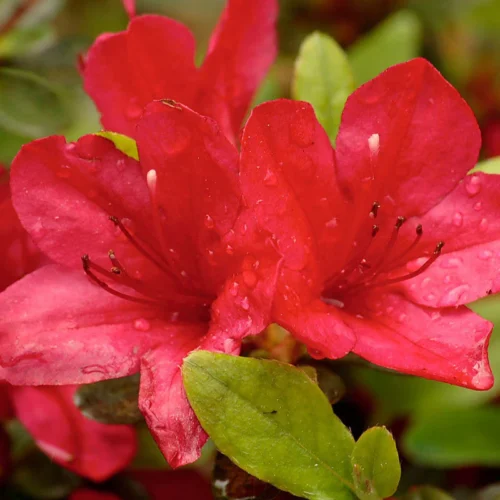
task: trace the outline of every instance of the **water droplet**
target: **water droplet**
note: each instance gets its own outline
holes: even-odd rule
[[[145,332],[150,330],[151,326],[150,322],[147,319],[143,318],[139,318],[134,321],[134,327],[136,330]]]
[[[118,161],[117,159],[116,165],[118,170],[121,171],[124,169],[125,165],[125,159],[121,158]]]
[[[402,323],[403,322],[406,320],[407,316],[405,313],[401,313],[398,317],[398,322]]]
[[[463,263],[462,259],[459,257],[448,257],[450,258],[445,258],[441,261],[440,266],[445,269],[457,268],[458,267]]]
[[[246,286],[250,288],[256,287],[255,286],[258,280],[256,273],[250,270],[244,270],[242,274],[243,281]]]
[[[424,288],[428,286],[431,281],[431,278],[427,277],[421,281],[421,288]]]
[[[127,117],[131,120],[134,120],[140,117],[143,111],[143,106],[139,104],[137,98],[132,98],[129,102],[125,112]]]
[[[204,223],[205,227],[209,229],[213,229],[215,225],[215,223],[212,217],[208,214],[205,215]]]
[[[478,202],[473,206],[474,210],[479,211],[482,209],[482,202]]]
[[[172,155],[178,154],[182,152],[186,149],[189,144],[191,140],[191,132],[186,127],[182,126],[178,126],[170,130],[168,137],[166,137],[163,144],[163,148],[167,154]]]
[[[480,223],[479,226],[479,230],[482,232],[486,232],[489,224],[487,219],[485,218],[483,218]]]
[[[438,320],[441,316],[441,313],[437,311],[432,311],[430,315],[431,320],[436,321],[434,320]]]
[[[466,177],[465,184],[465,188],[467,192],[470,196],[474,196],[478,194],[480,192],[481,188],[481,179],[479,176],[475,175],[471,175]]]
[[[452,221],[454,226],[458,227],[462,226],[463,222],[463,216],[460,212],[456,212],[453,217]]]
[[[243,233],[243,235],[247,233],[248,229],[248,225],[246,223],[242,225],[240,231],[242,235]]]
[[[449,275],[445,275],[445,276],[443,280],[443,281],[445,284],[449,284],[452,280],[452,277]]]
[[[430,302],[434,301],[436,297],[433,293],[431,293],[427,294],[424,298],[425,300]]]
[[[386,309],[386,313],[390,315],[394,310],[394,307],[390,306],[389,305]]]
[[[421,257],[409,262],[406,265],[407,270],[411,272],[418,270],[421,267],[427,262],[428,258],[429,257]]]
[[[479,259],[484,260],[489,260],[493,255],[493,254],[490,250],[484,249],[486,250],[481,250],[478,255]]]
[[[229,289],[229,293],[233,296],[237,296],[238,295],[239,287],[240,287],[239,283],[235,281],[235,282],[232,283]]]
[[[76,144],[71,142],[65,145],[65,148],[66,152],[71,153],[76,149]]]
[[[34,223],[31,229],[31,233],[37,238],[40,238],[44,236],[46,231],[40,219],[38,221]]]
[[[224,340],[223,345],[224,350],[226,353],[230,353],[234,351],[237,347],[238,346],[238,342],[234,339],[230,338]]]
[[[57,174],[56,175],[61,178],[66,179],[70,177],[71,175],[71,166],[69,165],[63,165],[57,170]]]
[[[225,249],[226,253],[229,255],[233,255],[234,253],[234,248],[230,245],[228,244]]]
[[[310,146],[314,143],[314,136],[315,128],[311,122],[312,117],[308,108],[304,108],[297,111],[289,126],[290,140],[301,148],[303,148]]]
[[[277,183],[277,177],[275,173],[269,169],[268,169],[264,178],[264,184],[268,186],[275,186]]]
[[[464,284],[456,287],[451,290],[445,295],[441,301],[440,305],[445,306],[452,306],[467,302],[468,290],[469,292],[469,285]]]
[[[337,227],[338,223],[338,221],[336,217],[335,217],[326,222],[325,226],[328,228],[333,228]]]
[[[249,298],[246,296],[242,299],[241,303],[241,307],[246,311],[248,311],[250,308]]]

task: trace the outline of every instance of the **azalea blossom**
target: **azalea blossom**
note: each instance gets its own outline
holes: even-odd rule
[[[475,165],[480,147],[480,131],[471,110],[451,85],[425,60],[417,59],[392,67],[354,92],[347,101],[334,151],[309,104],[283,100],[263,104],[254,110],[242,135],[241,182],[244,197],[255,209],[257,219],[272,235],[284,259],[273,309],[273,318],[306,344],[314,357],[340,358],[351,351],[383,367],[477,389],[489,389],[493,381],[486,353],[492,325],[468,309],[464,304],[500,290],[499,260],[500,256],[500,177],[478,173],[466,175]]]
[[[101,114],[102,124],[106,129],[135,137],[135,127],[146,105],[154,99],[171,99],[181,102],[199,113],[216,119],[226,136],[234,143],[239,133],[242,121],[258,86],[268,70],[276,55],[276,35],[275,26],[278,10],[277,0],[229,0],[210,39],[207,55],[199,69],[194,64],[195,42],[188,28],[176,21],[160,15],[148,15],[133,17],[126,32],[101,35],[92,46],[82,62],[81,68],[85,89],[95,103]],[[133,13],[133,2],[125,2],[128,12]]]
[[[53,136],[26,144],[13,162],[11,186],[17,214],[39,248],[56,264],[45,266],[9,287],[0,297],[0,376],[15,385],[50,385],[87,383],[141,372],[139,404],[151,430],[171,466],[176,466],[196,460],[206,437],[186,399],[179,368],[185,355],[197,347],[238,354],[241,337],[260,332],[269,322],[279,258],[268,232],[260,231],[252,212],[245,209],[238,183],[238,153],[213,121],[171,101],[150,103],[138,124],[136,134],[140,163],[120,151],[110,140],[95,136],[85,136],[76,143],[66,144],[63,137]]]

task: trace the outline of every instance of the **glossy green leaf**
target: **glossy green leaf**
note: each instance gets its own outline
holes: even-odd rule
[[[471,172],[483,172],[489,174],[500,174],[500,157],[495,157],[479,162]]]
[[[302,371],[292,366],[274,361],[237,357],[197,350],[185,359],[182,370],[187,396],[204,429],[208,432],[218,449],[244,470],[256,477],[292,494],[313,500],[350,500],[355,498],[350,457],[355,442],[349,431],[333,413],[329,402],[316,384]]]
[[[375,77],[390,66],[409,60],[419,55],[421,45],[422,29],[418,17],[410,11],[402,10],[391,16],[354,44],[347,52],[357,85],[360,85]]]
[[[108,131],[102,131],[95,134],[112,141],[118,150],[119,150],[128,156],[136,160],[139,160],[139,156],[136,142],[131,138],[127,136],[117,133]]]
[[[422,486],[420,487],[413,488],[406,494],[399,500],[455,500],[450,495],[439,489],[429,486]]]
[[[390,496],[396,491],[401,475],[401,468],[395,442],[390,432],[384,427],[374,427],[364,432],[355,444],[351,459],[353,470],[353,477],[358,497],[364,500],[383,498]]]
[[[295,71],[292,86],[292,94],[295,99],[310,102],[313,106],[318,119],[333,143],[339,129],[341,114],[347,98],[355,88],[353,76],[345,53],[332,38],[319,32],[315,32],[306,38],[302,44],[295,65]]]
[[[0,126],[13,134],[34,138],[57,133],[66,125],[68,118],[62,97],[47,81],[29,72],[5,68],[0,68]]]
[[[99,381],[94,383],[81,385],[75,393],[74,398],[75,404],[86,417],[99,422],[107,424],[134,424],[142,420],[142,415],[138,407],[139,383],[139,374],[115,379]]]
[[[500,467],[500,407],[482,407],[476,408],[444,411],[427,416],[416,421],[408,430],[403,439],[403,446],[407,453],[417,463],[439,468],[449,468],[472,465],[493,466]]]

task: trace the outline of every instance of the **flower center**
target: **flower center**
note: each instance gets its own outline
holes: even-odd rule
[[[111,265],[109,270],[92,261],[88,254],[81,256],[84,273],[96,284],[110,294],[129,301],[161,308],[164,312],[169,313],[177,319],[180,312],[188,312],[189,319],[193,319],[193,314],[205,316],[212,299],[204,296],[190,294],[186,284],[182,282],[183,273],[177,273],[173,270],[171,265],[164,256],[149,245],[138,240],[125,226],[121,220],[114,216],[108,217],[135,248],[162,273],[168,277],[170,282],[174,282],[176,288],[167,290],[157,287],[162,281],[155,283],[147,282],[143,279],[136,277],[128,271],[126,267],[118,258],[113,250],[109,250],[108,255]],[[126,292],[121,290],[127,288]]]
[[[337,302],[339,298],[355,293],[361,289],[374,288],[393,284],[411,279],[419,275],[429,268],[438,258],[444,245],[444,241],[439,241],[428,258],[419,268],[412,272],[392,277],[388,276],[389,272],[402,266],[421,241],[423,233],[423,227],[419,223],[415,228],[415,238],[397,251],[397,246],[401,247],[400,229],[408,220],[404,217],[398,215],[385,244],[379,245],[375,252],[373,248],[376,238],[381,232],[382,227],[374,223],[368,231],[364,224],[359,236],[354,244],[354,250],[346,265],[338,272],[326,281],[323,296],[327,302]],[[370,220],[376,220],[381,205],[375,201],[368,215]]]

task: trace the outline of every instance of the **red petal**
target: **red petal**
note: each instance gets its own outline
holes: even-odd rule
[[[187,279],[194,282],[193,287],[204,286],[204,291],[210,294],[219,288],[226,273],[221,271],[229,257],[230,249],[221,248],[221,238],[232,229],[241,207],[241,197],[238,185],[237,169],[238,155],[236,149],[228,142],[213,120],[202,116],[179,104],[168,102],[156,102],[149,105],[137,128],[138,147],[145,172],[153,171],[155,190],[153,197],[155,206],[159,212],[164,254],[175,262],[175,268],[183,270]]]
[[[41,255],[22,226],[13,207],[10,195],[7,172],[0,165],[0,240],[2,243],[0,247],[0,292],[8,286],[36,268],[41,263]]]
[[[56,265],[50,265],[37,270],[16,283],[3,292],[0,304],[0,374],[2,378],[16,385],[51,385],[85,383],[128,375],[139,371],[139,360],[141,355],[174,331],[169,325],[158,319],[158,311],[112,296],[90,282],[81,271],[71,271]]]
[[[380,290],[356,296],[356,310],[360,315],[344,315],[344,319],[356,333],[357,341],[353,351],[373,363],[405,373],[480,390],[488,390],[493,384],[493,377],[488,363],[487,350],[492,324],[464,307],[455,308],[433,309],[411,303],[398,294],[391,293],[385,290]]]
[[[187,400],[184,390],[180,368],[183,359],[191,351],[199,346],[200,341],[206,330],[203,325],[193,325],[192,329],[186,328],[182,335],[167,337],[161,345],[146,353],[141,362],[141,382],[139,400],[140,408],[145,418],[149,428],[169,464],[173,467],[178,467],[193,462],[199,457],[201,449],[207,438]]]
[[[285,258],[284,266],[300,270],[308,264],[315,266],[319,260],[323,275],[334,265],[339,246],[345,238],[344,224],[349,222],[345,216],[347,206],[337,186],[333,152],[328,137],[316,119],[312,107],[306,103],[284,100],[279,100],[263,104],[255,108],[245,128],[242,139],[241,182],[246,201],[254,206],[259,221],[275,238],[279,249]],[[313,237],[316,245],[310,244]],[[317,252],[317,259],[313,252]]]
[[[110,220],[108,216],[117,216],[139,240],[151,242],[154,234],[154,226],[151,215],[149,192],[138,162],[118,151],[111,141],[95,136],[85,136],[76,143],[66,145],[63,138],[55,136],[33,142],[23,147],[13,162],[11,183],[14,204],[21,221],[39,247],[53,260],[64,265],[81,269],[81,256],[88,253],[92,260],[109,269],[108,251],[112,248],[119,259],[126,260],[127,267],[137,273],[156,276],[159,270],[135,248]]]
[[[373,202],[378,200],[382,205],[382,212],[406,216],[424,213],[439,202],[475,164],[480,147],[480,132],[472,111],[458,93],[437,71],[432,65],[423,59],[416,59],[392,67],[361,87],[350,96],[346,103],[336,144],[339,179],[342,185],[360,206],[363,213],[368,212]]]
[[[124,8],[128,15],[131,20],[136,14],[136,9],[135,0],[122,0]]]
[[[201,69],[200,98],[198,111],[217,120],[227,137],[234,141],[238,136],[242,121],[256,91],[276,56],[277,50],[277,39],[275,25],[278,13],[278,5],[276,0],[230,0],[227,5],[211,38],[208,53]]]
[[[85,89],[94,101],[101,114],[103,126],[107,129],[134,136],[136,124],[142,113],[144,106],[152,100],[165,98],[178,100],[189,105],[195,94],[197,83],[197,71],[194,65],[195,42],[189,30],[180,23],[162,16],[147,15],[133,18],[125,32],[100,36],[90,49],[86,59],[83,73]]]
[[[67,386],[63,387],[12,387],[12,396],[17,416],[33,437],[38,446],[55,462],[94,481],[104,481],[127,466],[135,454],[137,446],[133,427],[119,425],[104,425],[85,418],[73,403],[73,397],[76,387]]]
[[[468,176],[439,204],[422,217],[407,223],[413,226],[420,222],[423,227],[423,238],[422,245],[432,249],[440,239],[445,242],[442,254],[428,270],[415,278],[401,284],[407,294],[414,300],[425,305],[436,307],[453,306],[467,303],[484,296],[488,293],[500,291],[500,221],[498,217],[500,210],[500,176],[477,173]],[[421,265],[425,258],[407,263],[408,269],[412,271]]]

